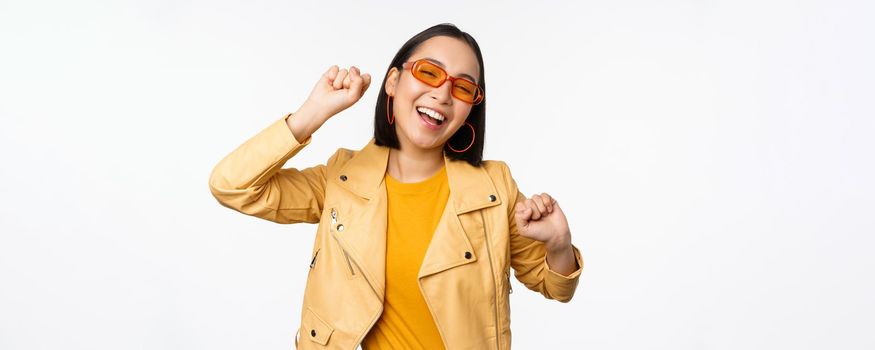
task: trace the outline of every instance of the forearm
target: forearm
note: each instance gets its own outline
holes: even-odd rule
[[[545,243],[547,249],[546,258],[549,269],[566,276],[579,269],[570,240],[570,232],[552,241]]]
[[[304,103],[298,110],[293,113],[291,117],[286,120],[287,125],[297,141],[303,143],[307,139],[324,123],[326,118],[320,114],[319,109],[308,103]]]

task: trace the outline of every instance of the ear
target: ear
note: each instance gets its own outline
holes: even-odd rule
[[[387,74],[385,81],[385,90],[388,95],[394,97],[397,84],[398,80],[400,77],[400,73],[397,67],[392,67]]]

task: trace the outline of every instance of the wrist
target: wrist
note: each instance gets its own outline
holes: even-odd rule
[[[313,108],[311,104],[305,103],[287,119],[287,124],[295,137],[300,142],[302,142],[311,136],[324,122],[323,117],[318,113],[318,109]]]
[[[309,98],[299,107],[298,111],[305,114],[309,120],[320,125],[324,123],[327,119],[332,118],[333,114],[328,113],[326,108],[317,102]]]
[[[560,254],[565,252],[571,249],[571,237],[570,232],[565,232],[565,233],[557,235],[545,242],[545,246],[548,253],[553,254]]]

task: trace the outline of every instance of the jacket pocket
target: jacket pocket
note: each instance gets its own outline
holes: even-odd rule
[[[321,345],[326,345],[335,329],[332,326],[326,322],[309,307],[307,307],[302,321],[301,332],[303,337],[305,337],[312,341]]]

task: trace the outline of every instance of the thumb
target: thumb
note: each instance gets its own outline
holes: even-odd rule
[[[562,210],[557,200],[554,198],[552,201],[551,205],[554,212],[559,211],[557,212],[562,212]]]
[[[533,210],[525,205],[523,205],[515,211],[515,215],[516,223],[518,227],[523,228],[527,226],[533,214]]]

